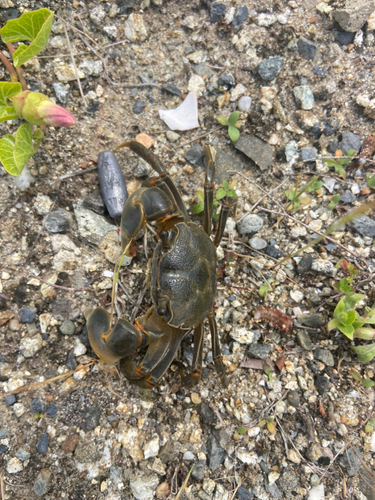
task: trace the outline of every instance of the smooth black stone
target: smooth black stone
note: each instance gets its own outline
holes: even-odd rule
[[[293,390],[288,393],[287,400],[290,406],[294,407],[298,407],[300,404],[300,396],[298,392],[298,391]]]
[[[8,447],[4,445],[0,445],[0,455],[6,452],[7,451]]]
[[[165,91],[173,95],[180,97],[182,96],[182,92],[174,85],[170,83],[169,83],[162,89]]]
[[[322,456],[317,460],[317,464],[320,466],[328,466],[330,463],[330,458],[327,456]]]
[[[283,255],[282,251],[277,248],[270,242],[266,248],[266,254],[270,256],[271,257],[278,259],[282,257],[283,257]]]
[[[69,370],[75,370],[77,367],[77,362],[74,355],[74,349],[71,349],[68,353],[66,361],[66,365]]]
[[[58,233],[67,231],[72,225],[72,218],[69,213],[65,210],[61,209],[58,209],[51,212],[45,224],[46,230],[53,233]]]
[[[341,32],[338,32],[335,38],[335,41],[341,44],[346,46],[353,43],[355,35],[355,33],[343,31],[339,31]]]
[[[133,106],[133,113],[136,114],[141,114],[144,110],[146,106],[146,103],[139,98],[137,98]]]
[[[118,220],[121,216],[125,203],[128,198],[128,194],[125,179],[120,166],[113,152],[111,151],[104,151],[99,154],[97,167],[102,197],[105,205],[111,217]]]
[[[254,496],[252,492],[249,491],[249,490],[242,486],[240,486],[237,491],[236,494],[236,498],[239,500],[252,500]]]
[[[195,144],[192,148],[185,152],[183,156],[188,161],[193,165],[195,166],[199,166],[203,161],[203,152],[202,148],[199,144]]]
[[[229,90],[234,84],[234,78],[230,75],[223,75],[218,78],[218,83],[219,87],[227,87]]]
[[[38,453],[43,454],[47,452],[48,450],[48,435],[46,431],[40,438],[36,446]]]
[[[315,44],[309,40],[303,37],[300,37],[297,42],[298,52],[301,57],[306,60],[313,60],[315,57],[317,49]]]
[[[200,420],[205,424],[210,424],[216,422],[217,418],[215,413],[206,403],[203,402],[197,407],[197,411],[200,417]]]
[[[299,274],[303,274],[310,270],[312,265],[312,255],[310,254],[306,254],[308,255],[303,256],[300,262],[298,263],[297,268],[297,273]]]
[[[330,386],[330,382],[328,378],[324,376],[317,376],[316,380],[315,381],[315,386],[319,393],[321,395],[325,394],[329,389]]]
[[[220,19],[224,18],[226,11],[226,5],[222,3],[218,2],[215,2],[211,4],[210,15],[210,19],[211,23],[215,23],[219,21]]]
[[[91,345],[89,339],[86,325],[85,325],[79,337],[80,342],[85,345],[85,347],[91,348]]]
[[[17,400],[15,396],[16,395],[10,394],[12,395],[5,396],[4,400],[7,407],[12,406]]]
[[[57,415],[57,407],[54,403],[50,403],[48,407],[46,412],[46,416],[53,418],[54,417]]]
[[[313,126],[311,130],[311,134],[315,137],[318,138],[322,135],[328,135],[328,136],[332,135],[336,132],[337,128],[337,126],[332,126],[328,124],[328,123],[324,121],[325,122],[318,122]]]
[[[41,400],[37,397],[35,397],[32,401],[30,408],[31,413],[42,413],[44,410],[44,405]]]
[[[87,115],[96,113],[99,109],[99,103],[98,101],[94,101],[94,102],[89,108],[88,107],[84,113],[84,115]]]
[[[22,307],[19,312],[20,318],[21,323],[31,323],[34,321],[36,310],[36,308],[26,307]]]
[[[230,25],[231,27],[235,32],[238,31],[247,19],[248,17],[248,8],[244,5],[243,5],[238,8],[236,12],[233,20],[231,24]]]

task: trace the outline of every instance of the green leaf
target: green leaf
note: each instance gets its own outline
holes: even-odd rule
[[[290,189],[286,191],[285,190],[285,194],[290,201],[294,200],[295,196],[296,196],[295,191],[296,190]]]
[[[34,133],[32,137],[34,144],[33,149],[34,155],[36,151],[37,151],[44,136],[44,132],[39,128],[37,128],[34,132]]]
[[[331,199],[331,202],[337,203],[340,199],[340,194],[338,194],[334,195]]]
[[[366,174],[366,178],[368,186],[371,187],[375,186],[375,175],[371,176],[371,173],[367,172]]]
[[[335,167],[337,164],[336,160],[331,159],[327,159],[323,158],[324,163],[326,163],[328,167]]]
[[[228,124],[234,127],[235,127],[237,121],[239,116],[239,111],[236,111],[229,116],[228,120]]]
[[[214,212],[213,212],[212,216],[214,220],[219,220],[220,217],[219,214],[218,214]]]
[[[214,198],[213,203],[213,209],[216,209],[218,207],[219,203],[216,198],[215,200]]]
[[[230,190],[229,189],[229,183],[227,181],[223,181],[223,186],[226,191]]]
[[[347,319],[346,324],[348,325],[352,325],[352,324],[356,318],[357,315],[356,311],[349,310],[347,314]]]
[[[363,362],[367,362],[372,360],[374,358],[375,354],[375,343],[371,344],[369,344],[364,346],[352,347],[352,349],[358,356],[359,361]]]
[[[346,156],[349,156],[354,157],[356,155],[357,151],[353,149],[349,149],[346,153]]]
[[[333,318],[335,319],[330,320],[327,326],[327,328],[328,332],[335,328],[337,328],[340,322],[338,318]]]
[[[216,117],[217,120],[221,125],[228,126],[228,120],[223,116],[221,115]]]
[[[242,435],[246,433],[247,431],[247,429],[243,427],[238,427],[237,430],[238,434]]]
[[[225,197],[226,195],[226,190],[223,188],[219,188],[216,194],[216,200],[219,200]]]
[[[199,203],[195,205],[192,210],[193,212],[193,214],[198,214],[202,212],[203,212],[204,208],[204,204],[203,203]]]
[[[375,425],[375,418],[371,418],[367,423],[365,427],[365,432],[367,433],[371,432],[373,428]]]
[[[375,337],[375,330],[370,328],[360,327],[355,329],[354,336],[355,338],[359,338],[365,340],[373,340]]]
[[[23,87],[18,83],[0,82],[0,122],[11,120],[19,118],[19,117],[15,110],[13,106],[9,104],[9,98],[21,92]]]
[[[375,384],[375,382],[369,379],[362,378],[361,383],[362,386],[367,387],[373,387]]]
[[[230,125],[228,128],[228,134],[232,142],[236,142],[239,138],[240,137],[240,133],[238,129],[233,126]]]
[[[345,169],[340,166],[336,168],[335,169],[335,170],[345,181],[346,177],[346,173]]]
[[[353,294],[344,298],[345,309],[348,310],[350,310],[355,309],[356,305],[362,300],[365,298],[365,295],[361,294]]]
[[[19,176],[21,172],[17,170],[14,160],[13,155],[14,146],[15,144],[15,140],[13,136],[9,134],[5,134],[0,140],[0,161],[6,171],[10,174],[15,176]]]
[[[14,66],[18,67],[25,63],[26,61],[40,53],[46,46],[53,22],[54,13],[47,9],[39,9],[39,10],[22,14],[20,18],[13,20],[9,20],[6,24],[0,31],[0,35],[4,43],[22,41],[26,40],[32,43],[28,46],[21,44],[13,55]]]
[[[346,306],[344,302],[345,298],[342,298],[338,303],[334,311],[333,316],[336,317],[341,313],[345,311],[346,310]]]
[[[358,382],[360,382],[362,379],[362,377],[356,370],[352,369],[349,371],[349,375],[353,377],[353,379],[357,381]]]
[[[227,196],[229,197],[233,197],[237,198],[238,197],[236,192],[234,190],[230,190],[228,191],[227,192]]]
[[[198,190],[196,194],[196,196],[198,200],[200,203],[204,203],[204,192],[200,190]]]
[[[353,339],[354,327],[351,325],[349,325],[339,324],[338,327],[339,330],[350,339],[352,340]]]
[[[264,282],[259,288],[258,293],[260,297],[265,299],[266,298],[269,291],[272,290],[272,287],[271,287],[269,282]]]

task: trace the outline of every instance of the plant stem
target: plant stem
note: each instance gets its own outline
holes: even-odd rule
[[[22,84],[21,85],[23,91],[28,90],[27,84],[24,78],[23,73],[21,68],[17,67],[15,69],[18,77],[18,81]],[[15,51],[16,51],[12,44],[9,42],[10,43],[6,43],[6,45],[9,51],[12,56],[12,58]]]
[[[11,82],[15,83],[19,81],[18,80],[17,74],[13,66],[10,62],[6,57],[2,51],[0,49],[0,59],[3,63],[8,72],[9,73]]]

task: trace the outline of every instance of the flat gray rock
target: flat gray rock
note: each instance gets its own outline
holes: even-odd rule
[[[81,201],[74,204],[74,212],[78,225],[78,231],[81,237],[85,239],[90,243],[91,243],[97,246],[108,231],[113,231],[115,227],[107,222],[104,218],[88,209],[84,208]]]
[[[240,160],[231,155],[226,153],[222,149],[217,149],[215,160],[215,182],[218,183],[228,179],[229,175],[227,172],[229,170],[242,170],[243,166]]]
[[[338,23],[343,30],[350,32],[356,32],[361,29],[368,19],[370,15],[375,9],[375,0],[347,0],[344,7],[342,9],[338,9],[332,12],[332,16]]]
[[[246,134],[242,134],[238,140],[235,144],[236,149],[242,152],[251,159],[259,166],[261,170],[265,170],[272,164],[273,160],[273,149],[271,145],[256,137]]]

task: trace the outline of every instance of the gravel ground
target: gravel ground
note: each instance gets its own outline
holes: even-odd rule
[[[348,339],[336,330],[326,332],[338,298],[334,286],[345,274],[336,265],[342,258],[356,267],[355,289],[366,296],[363,307],[374,303],[375,223],[373,212],[347,225],[323,241],[274,268],[279,259],[301,248],[354,206],[374,199],[374,191],[367,187],[365,173],[375,171],[373,129],[375,76],[374,67],[375,1],[326,0],[187,2],[172,0],[120,0],[107,2],[0,0],[0,22],[43,6],[55,11],[56,17],[47,49],[23,71],[30,89],[46,93],[77,116],[77,125],[71,129],[48,129],[47,137],[19,180],[0,172],[0,263],[0,376],[2,387],[0,419],[0,499],[105,499],[109,500],[174,498],[184,484],[180,499],[225,500],[236,499],[374,499],[375,435],[364,428],[374,412],[374,388],[361,386],[350,374],[353,369],[369,380],[374,378],[374,362],[359,363]],[[112,149],[142,132],[154,140],[153,151],[162,158],[190,211],[197,202],[196,193],[203,184],[202,147],[209,143],[216,151],[216,182],[235,181],[238,202],[236,214],[231,214],[219,253],[219,271],[216,313],[229,386],[222,389],[213,366],[209,336],[205,339],[203,379],[192,391],[182,387],[177,365],[172,365],[156,390],[140,390],[130,384],[119,369],[95,362],[72,374],[43,384],[97,358],[88,343],[83,310],[89,306],[110,307],[113,266],[119,251],[116,228],[100,197],[96,163],[99,152]],[[152,303],[145,285],[146,257],[156,245],[149,230],[146,238],[139,238],[137,254],[121,271],[116,310],[128,320],[143,314]],[[177,107],[190,90],[198,95],[199,128],[182,132],[170,132],[157,111]],[[123,169],[130,194],[151,170],[131,152],[122,148],[116,155]],[[320,159],[353,148],[362,156],[346,166],[346,180]],[[303,186],[316,175],[325,184],[317,191],[302,194],[299,206],[287,211],[285,190]],[[234,145],[215,117],[240,110],[240,138]],[[193,346],[191,335],[184,340],[178,359],[187,373],[192,362]],[[271,285],[266,297],[259,297],[259,289],[266,279]],[[78,71],[81,93],[71,63],[72,51]],[[341,196],[333,210],[327,207],[332,196]],[[15,125],[2,123],[2,132],[9,133]],[[0,80],[8,79],[1,66]],[[191,217],[200,224],[200,214]]]

